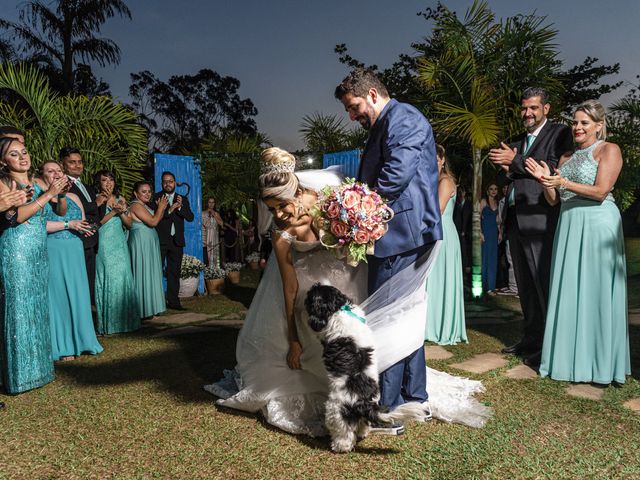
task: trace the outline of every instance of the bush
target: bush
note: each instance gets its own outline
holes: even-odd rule
[[[238,262],[230,262],[225,264],[225,269],[227,272],[231,272],[240,271],[243,266],[243,264]]]
[[[225,269],[215,266],[207,266],[204,270],[204,278],[208,280],[213,279],[222,279],[227,276],[227,272]]]
[[[180,278],[185,279],[196,277],[204,270],[205,265],[201,261],[194,257],[189,255],[183,255],[182,260]]]

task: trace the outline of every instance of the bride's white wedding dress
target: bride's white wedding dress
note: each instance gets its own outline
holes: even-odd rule
[[[320,436],[327,434],[324,424],[324,403],[327,397],[327,376],[322,361],[322,346],[308,325],[304,302],[307,290],[316,282],[333,285],[362,307],[367,315],[367,321],[377,340],[378,368],[382,371],[422,346],[426,315],[425,280],[437,251],[414,268],[409,268],[395,276],[370,297],[366,299],[366,263],[352,268],[315,242],[302,242],[282,231],[283,238],[291,242],[294,266],[299,286],[295,307],[296,324],[303,351],[300,370],[291,370],[285,362],[289,350],[282,283],[275,255],[271,255],[248,312],[236,346],[237,367],[232,371],[226,370],[224,379],[203,388],[218,397],[217,405],[249,412],[261,412],[268,423],[290,433]],[[434,417],[478,427],[491,415],[491,411],[472,397],[474,393],[483,391],[482,383],[427,369],[427,388]],[[333,171],[301,171],[298,175],[303,186],[317,191],[326,185],[338,185],[342,178]]]

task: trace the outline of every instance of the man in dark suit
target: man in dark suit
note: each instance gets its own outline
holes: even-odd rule
[[[455,225],[459,236],[461,250],[462,266],[465,271],[471,267],[470,251],[471,245],[472,206],[470,201],[466,197],[466,190],[463,185],[459,185],[457,191],[456,201],[454,206],[453,219]]]
[[[96,202],[96,193],[93,186],[83,183],[81,179],[84,171],[84,165],[82,156],[79,149],[71,147],[65,147],[60,150],[59,156],[64,172],[68,176],[72,183],[69,191],[80,198],[85,215],[86,221],[94,226],[94,235],[82,236],[85,260],[87,271],[92,306],[95,305],[95,283],[96,265],[95,260],[98,249],[98,244],[99,236],[97,232],[100,224],[101,218],[98,206]]]
[[[528,88],[523,92],[521,102],[521,115],[526,132],[518,136],[508,145],[502,143],[500,148],[490,150],[489,157],[492,162],[502,168],[500,181],[508,182],[506,207],[502,218],[510,248],[524,319],[524,335],[518,343],[503,349],[503,353],[524,355],[526,364],[536,368],[539,364],[547,309],[552,245],[558,217],[558,206],[551,206],[545,201],[542,185],[526,172],[524,163],[528,156],[538,161],[545,161],[553,171],[562,155],[573,150],[572,134],[568,126],[552,123],[547,118],[550,108],[547,92],[541,88]]]
[[[160,196],[164,195],[168,198],[169,207],[165,211],[164,215],[156,227],[159,239],[163,266],[166,260],[166,274],[167,282],[166,301],[169,308],[177,310],[184,310],[180,303],[178,295],[183,249],[185,245],[184,228],[184,221],[191,222],[194,218],[188,199],[175,193],[176,181],[173,173],[166,171],[161,175],[162,191],[155,194],[153,200],[153,207]]]
[[[428,253],[438,239],[442,238],[441,219],[437,192],[438,186],[438,171],[433,133],[431,127],[425,117],[414,107],[389,98],[386,88],[372,71],[359,69],[347,76],[335,90],[335,97],[342,102],[352,121],[358,121],[364,128],[369,130],[369,136],[361,158],[358,180],[366,183],[387,200],[395,215],[388,225],[388,232],[376,242],[374,255],[368,257],[368,289],[370,294],[376,291],[384,282]],[[410,401],[426,402],[427,398],[424,349],[422,347],[380,374],[380,404],[391,408]],[[387,433],[402,433],[402,427],[398,426]]]

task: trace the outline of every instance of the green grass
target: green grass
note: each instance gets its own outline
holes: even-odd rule
[[[487,390],[480,398],[495,409],[495,417],[480,430],[438,422],[409,425],[404,437],[369,436],[351,454],[339,455],[330,453],[327,440],[288,435],[267,425],[258,416],[217,409],[211,396],[201,386],[220,378],[223,369],[234,367],[235,329],[218,328],[202,329],[197,334],[156,335],[161,331],[149,327],[137,333],[101,338],[105,351],[100,355],[56,365],[56,381],[40,389],[17,396],[0,395],[8,407],[0,412],[0,478],[14,479],[53,478],[104,478],[339,479],[359,479],[630,478],[640,478],[640,459],[637,448],[640,433],[640,417],[621,405],[628,399],[640,396],[640,328],[631,327],[634,378],[630,378],[624,386],[606,388],[602,402],[572,398],[565,394],[566,383],[540,379],[515,381],[504,377],[504,370],[519,363],[512,358],[508,367],[472,377],[482,380]],[[431,363],[434,368],[461,374],[449,365],[478,353],[499,351],[500,347],[518,337],[521,326],[517,321],[468,329],[470,344],[446,347],[455,357]],[[183,302],[189,309],[222,317],[245,309],[257,279],[256,272],[243,272],[242,284],[228,288],[226,296],[205,297]],[[501,308],[514,309],[513,300],[495,298]]]

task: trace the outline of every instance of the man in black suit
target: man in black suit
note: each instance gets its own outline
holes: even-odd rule
[[[93,186],[86,184],[81,181],[81,177],[84,171],[84,165],[82,156],[79,149],[71,147],[64,147],[59,154],[59,158],[62,164],[63,170],[72,182],[69,192],[73,193],[80,198],[85,215],[86,221],[94,226],[94,235],[82,236],[85,260],[87,271],[92,306],[95,305],[95,279],[96,265],[95,260],[98,249],[98,241],[99,237],[97,230],[100,224],[101,218],[98,206],[96,202],[96,193]]]
[[[168,198],[169,208],[165,210],[164,216],[156,226],[159,239],[163,266],[166,262],[167,291],[166,296],[167,306],[172,309],[179,310],[184,310],[180,303],[178,295],[181,265],[185,243],[184,230],[184,221],[193,222],[194,216],[187,198],[175,193],[176,181],[173,173],[166,171],[161,175],[162,191],[155,194],[153,201],[155,210],[155,203],[163,194]]]
[[[461,251],[462,266],[465,273],[471,266],[471,237],[472,215],[472,206],[470,201],[466,199],[466,190],[463,185],[459,185],[457,191],[457,195],[453,213],[453,220],[459,236]]]
[[[552,245],[560,207],[550,206],[545,200],[542,186],[524,168],[525,159],[530,157],[538,161],[545,161],[553,171],[562,155],[573,150],[571,130],[566,126],[550,122],[547,118],[550,108],[547,92],[541,88],[526,88],[521,97],[521,115],[526,132],[514,138],[510,144],[501,143],[500,148],[490,150],[489,157],[492,162],[502,168],[500,175],[503,181],[509,184],[503,222],[511,250],[514,270],[524,317],[524,335],[517,344],[502,349],[503,353],[525,355],[525,364],[535,367],[539,365],[548,301]]]

